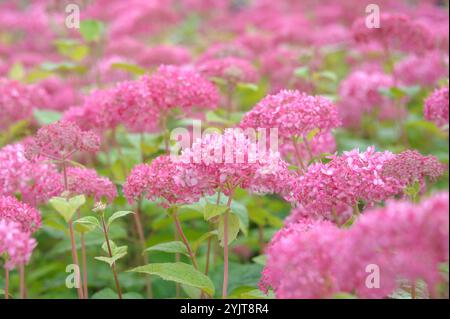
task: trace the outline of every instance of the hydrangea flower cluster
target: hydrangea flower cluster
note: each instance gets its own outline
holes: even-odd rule
[[[393,178],[405,185],[411,185],[417,181],[425,188],[426,178],[428,178],[431,182],[435,182],[444,172],[445,166],[435,157],[431,155],[424,156],[415,150],[408,150],[401,153],[397,154],[392,158],[386,161],[383,166],[382,176]]]
[[[4,129],[13,123],[20,120],[29,120],[33,119],[33,109],[46,106],[48,99],[46,92],[41,88],[37,86],[27,86],[22,84],[17,81],[0,78],[0,129]]]
[[[0,220],[4,220],[11,221],[17,223],[21,231],[27,233],[34,233],[41,225],[41,217],[40,212],[36,209],[24,203],[19,202],[16,198],[9,196],[0,196]]]
[[[209,78],[219,78],[224,80],[230,85],[235,85],[240,82],[247,83],[251,83],[256,82],[258,78],[257,73],[255,69],[250,62],[244,59],[237,58],[233,57],[225,57],[227,58],[215,59],[210,59],[198,65],[198,70],[205,76]]]
[[[380,90],[389,88],[394,86],[394,81],[391,75],[386,74],[379,71],[368,71],[358,70],[353,72],[345,79],[341,83],[339,89],[340,100],[338,104],[338,111],[344,125],[348,127],[359,127],[362,119],[364,115],[370,115],[374,114],[381,119],[388,119],[399,118],[400,114],[399,110],[395,106],[392,100],[381,94]]]
[[[279,193],[283,189],[280,185],[280,181],[284,178],[288,176],[287,164],[280,157],[279,153],[275,153],[270,149],[261,148],[253,137],[246,134],[240,129],[227,129],[221,134],[214,133],[206,135],[201,139],[194,142],[191,148],[183,150],[182,154],[178,160],[183,166],[183,170],[187,170],[191,174],[195,172],[196,179],[203,180],[200,176],[206,176],[210,188],[220,190],[227,194],[233,191],[237,186],[258,193]],[[184,182],[189,185],[188,180],[184,179]]]
[[[184,150],[179,157],[161,156],[155,159],[150,165],[142,164],[135,167],[124,185],[124,192],[130,204],[143,193],[151,200],[161,198],[170,204],[190,203],[198,201],[202,195],[212,195],[216,191],[221,191],[228,195],[238,187],[245,188],[256,193],[278,193],[283,191],[280,182],[282,178],[287,178],[288,174],[287,164],[281,160],[278,153],[268,152],[258,152],[256,143],[254,143],[239,130],[228,129],[222,134],[208,134],[193,143],[192,147]]]
[[[16,222],[0,219],[0,255],[7,254],[7,259],[4,267],[9,270],[15,268],[16,266],[28,263],[32,253],[37,244],[35,239],[31,238],[30,233],[24,232],[20,229],[20,225]]]
[[[449,121],[449,90],[448,86],[441,89],[436,89],[433,94],[428,97],[425,101],[424,116],[427,120],[435,122],[439,127],[443,126],[448,125]]]
[[[151,77],[142,79],[147,87],[148,87],[152,101],[161,111],[168,110],[175,107],[180,107],[188,110],[194,107],[209,108],[215,108],[218,104],[219,97],[217,90],[213,84],[205,79],[198,73],[185,67],[181,67],[166,65],[162,65],[158,69]]]
[[[13,196],[20,193],[23,201],[34,206],[35,205],[46,202],[48,199],[61,193],[63,188],[61,176],[54,165],[50,163],[38,162],[34,162],[30,161],[25,158],[25,150],[22,143],[8,145],[0,150],[0,195],[8,195]]]
[[[179,182],[180,169],[170,156],[160,156],[153,160],[151,164],[140,164],[134,168],[128,177],[123,189],[125,195],[130,205],[138,198],[144,196],[151,200],[163,200],[162,206],[178,204],[192,203],[198,201],[207,189],[197,180],[193,177],[189,180],[189,184]]]
[[[313,130],[318,129],[322,132],[328,131],[340,125],[336,106],[327,99],[320,96],[312,96],[296,91],[283,90],[277,94],[267,96],[262,100],[249,112],[244,117],[241,122],[241,127],[262,128],[277,128],[281,137],[290,138],[294,136],[298,136],[303,137]]]
[[[44,157],[52,159],[61,160],[66,159],[71,156],[74,152],[79,151],[95,152],[99,149],[100,143],[99,137],[91,131],[83,131],[76,125],[68,121],[59,121],[52,124],[40,128],[34,137],[25,141],[25,156],[29,159],[35,159],[39,157]]]
[[[390,152],[376,152],[374,147],[369,147],[364,153],[356,149],[348,152],[344,152],[341,156],[333,155],[329,163],[316,163],[309,166],[304,174],[295,178],[291,191],[292,199],[302,205],[306,210],[321,214],[329,219],[334,220],[342,214],[346,213],[362,199],[368,205],[384,200],[399,193],[403,190],[402,185],[397,179],[383,175],[384,164],[396,156]]]
[[[432,31],[424,24],[413,20],[405,14],[397,13],[393,14],[389,13],[383,13],[380,18],[380,28],[367,28],[365,18],[361,18],[355,21],[352,28],[354,40],[359,43],[377,42],[385,49],[397,49],[409,52],[421,54],[433,49],[436,44]]]
[[[449,206],[448,193],[440,193],[417,205],[407,202],[390,202],[386,207],[365,212],[349,229],[340,229],[328,222],[320,221],[308,221],[290,224],[275,235],[267,249],[268,260],[263,273],[261,288],[266,291],[271,286],[274,290],[277,298],[329,298],[340,292],[353,293],[362,298],[385,298],[397,288],[399,278],[412,280],[423,279],[427,284],[432,295],[440,279],[439,264],[448,260],[449,222],[448,210]],[[381,283],[378,288],[371,288],[366,285],[367,269],[375,264],[380,273]]]
[[[115,186],[108,178],[99,176],[95,170],[76,167],[70,167],[67,169],[68,187],[68,191],[69,191],[75,194],[82,194],[93,197],[95,201],[99,201],[103,198],[105,198],[111,203],[117,195],[117,190]]]
[[[410,55],[395,65],[394,72],[396,78],[402,83],[406,85],[413,85],[434,86],[440,78],[448,77],[448,61],[446,64],[442,53],[438,51],[432,51],[422,56]]]

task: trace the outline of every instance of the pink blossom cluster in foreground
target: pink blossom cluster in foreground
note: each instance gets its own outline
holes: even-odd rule
[[[306,221],[290,224],[275,235],[267,249],[268,260],[263,273],[261,287],[265,290],[272,286],[278,298],[329,298],[340,292],[351,293],[363,298],[383,298],[395,291],[399,279],[417,280],[422,279],[426,282],[432,295],[437,292],[437,284],[440,280],[439,265],[448,260],[449,250],[449,202],[448,193],[439,193],[417,204],[404,201],[390,202],[385,207],[367,211],[348,229],[343,229],[325,221]],[[380,279],[378,289],[366,284],[373,265],[379,269]]]
[[[354,150],[345,152],[341,155],[333,155],[328,163],[315,163],[310,165],[304,174],[297,176],[293,174],[289,188],[285,195],[288,199],[302,206],[303,210],[313,215],[317,214],[327,219],[340,223],[345,221],[352,209],[361,201],[370,206],[388,199],[403,192],[406,187],[417,181],[425,188],[425,177],[434,180],[444,173],[444,167],[434,156],[424,156],[416,151],[408,151],[398,154],[394,154],[388,151],[380,152],[375,151],[374,147],[370,147],[364,152]]]
[[[199,200],[202,195],[212,195],[216,190],[229,194],[239,187],[258,193],[274,193],[281,192],[281,180],[288,177],[287,165],[280,157],[279,153],[275,153],[269,150],[264,152],[258,150],[258,145],[240,130],[228,129],[222,134],[215,133],[209,134],[194,142],[191,148],[183,150],[181,156],[161,156],[152,161],[151,165],[143,164],[136,166],[128,177],[123,191],[130,203],[142,194],[153,200],[161,198],[169,204],[191,203]]]
[[[31,236],[41,225],[41,216],[39,211],[29,205],[20,202],[13,197],[5,196],[0,196],[0,255],[7,254],[7,258],[5,264],[5,269],[10,269],[14,268],[18,265],[27,264],[31,255],[37,243]]]

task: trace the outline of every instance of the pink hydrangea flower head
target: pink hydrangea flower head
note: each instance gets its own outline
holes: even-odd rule
[[[184,47],[178,46],[173,46],[162,45],[150,48],[146,48],[143,53],[141,53],[138,59],[139,64],[149,67],[153,66],[166,65],[181,65],[188,64],[192,60],[192,56],[188,49]]]
[[[260,285],[262,289],[266,291],[270,285],[274,290],[276,297],[281,299],[314,298],[330,298],[335,293],[339,292],[335,278],[335,274],[333,269],[334,261],[339,253],[342,234],[336,226],[326,222],[320,222],[308,223],[297,223],[290,225],[278,233],[269,245],[266,252],[268,258]]]
[[[157,71],[149,78],[144,80],[145,84],[148,88],[153,102],[161,111],[165,111],[177,107],[188,110],[194,107],[207,108],[214,108],[218,105],[219,95],[217,90],[214,85],[203,77],[198,73],[190,69],[181,67],[164,65],[159,67]]]
[[[202,186],[192,178],[189,185],[180,183],[178,177],[180,173],[176,163],[172,160],[170,156],[159,156],[149,165],[145,164],[141,164],[134,168],[128,177],[124,189],[124,193],[131,204],[137,197],[144,196],[152,201],[160,199],[163,200],[162,205],[167,206],[178,204],[192,203],[198,201],[203,194]]]
[[[449,90],[448,86],[441,89],[436,89],[425,101],[424,116],[427,120],[435,122],[439,127],[443,126],[448,125],[449,121]]]
[[[74,123],[67,121],[59,121],[40,128],[33,138],[25,142],[25,154],[28,159],[33,159],[40,156],[55,159],[64,159],[72,155],[74,152],[79,151],[95,152],[99,149],[100,143],[99,137],[91,131],[83,131]]]
[[[26,159],[24,147],[21,143],[7,145],[0,150],[0,195],[8,195],[13,196],[17,194],[21,195],[23,201],[34,206],[47,201],[52,197],[61,193],[63,188],[61,180],[61,176],[54,165],[50,163],[40,162],[32,162]]]
[[[392,77],[379,71],[368,71],[358,70],[353,72],[345,79],[341,83],[339,89],[340,100],[338,104],[338,108],[339,114],[345,126],[356,127],[360,126],[363,115],[377,114],[380,119],[393,119],[401,117],[403,114],[399,112],[392,101],[389,97],[382,95],[380,89],[387,89],[395,85]]]
[[[425,182],[427,177],[431,182],[435,182],[444,172],[445,166],[440,163],[438,159],[432,155],[424,156],[415,150],[408,150],[401,153],[397,154],[392,158],[386,161],[383,165],[382,174],[385,176],[396,179],[404,185],[411,185],[417,181],[423,186],[425,186]]]
[[[326,131],[318,134],[313,137],[311,141],[308,142],[309,146],[309,151],[304,143],[297,143],[297,147],[299,154],[302,159],[307,159],[311,160],[310,155],[317,157],[323,154],[332,154],[336,152],[336,143],[335,139],[333,135],[330,131]],[[286,138],[281,141],[280,146],[280,151],[281,155],[285,158],[294,158],[295,148],[292,139],[286,139]]]
[[[433,293],[437,283],[442,279],[439,273],[439,264],[448,260],[449,248],[449,217],[448,212],[449,202],[448,193],[441,192],[417,204],[404,201],[396,202],[390,202],[383,208],[375,209],[364,213],[352,227],[347,235],[347,249],[343,251],[341,255],[346,264],[337,273],[343,291],[356,291],[357,295],[366,298],[380,298],[392,292],[397,284],[395,280],[399,278],[413,280],[424,279],[429,288],[429,292]],[[381,272],[382,284],[379,289],[369,289],[365,284],[364,279],[368,276],[365,267],[370,264],[378,265]]]
[[[240,125],[245,128],[249,127],[256,128],[278,128],[279,136],[289,138],[296,136],[305,136],[313,130],[318,129],[321,131],[327,131],[340,125],[336,106],[327,99],[320,96],[312,96],[296,91],[283,90],[277,94],[267,96],[262,100],[249,112],[243,118]]]
[[[251,60],[252,56],[251,52],[244,46],[238,43],[219,43],[210,46],[200,57],[198,63],[201,64],[209,60],[213,60],[227,58],[231,57],[239,59]]]
[[[221,134],[217,133],[207,134],[200,139],[194,142],[191,148],[183,150],[181,157],[177,161],[182,165],[182,169],[196,175],[195,179],[203,184],[209,185],[209,189],[213,191],[217,189],[225,192],[226,194],[238,187],[245,188],[257,193],[277,193],[282,190],[280,181],[288,174],[287,164],[281,159],[279,153],[260,148],[253,136],[245,133],[242,129],[231,128],[226,130]]]
[[[99,201],[103,198],[105,198],[111,203],[117,195],[117,190],[115,186],[108,178],[99,176],[95,170],[76,167],[70,167],[67,169],[68,187],[69,191],[75,194],[82,194],[93,197],[95,201]]]
[[[432,51],[422,56],[410,55],[395,65],[394,73],[397,79],[403,84],[411,86],[415,85],[430,86],[435,86],[440,78],[448,77],[448,65],[445,63],[443,54],[438,51]]]
[[[6,269],[10,270],[19,265],[27,264],[31,256],[33,250],[37,244],[35,240],[30,237],[30,233],[22,231],[20,225],[16,222],[0,219],[0,255],[7,254],[8,259],[4,265]]]
[[[334,155],[329,163],[316,163],[309,166],[304,174],[298,177],[297,181],[293,185],[294,200],[298,201],[307,210],[322,214],[328,219],[348,212],[349,208],[357,204],[359,200],[363,200],[368,204],[381,201],[400,193],[403,188],[401,183],[394,178],[383,175],[383,164],[394,157],[394,154],[387,152],[376,152],[373,147],[369,147],[365,152],[359,152],[359,150],[353,150],[349,152],[345,152],[340,156]]]
[[[114,109],[121,122],[132,132],[152,132],[158,130],[159,120],[160,122],[161,111],[152,101],[148,88],[144,83],[149,80],[146,76],[137,81],[131,81],[121,82],[116,85],[114,93]]]
[[[365,18],[361,18],[355,21],[352,29],[354,39],[359,43],[367,43],[373,41],[381,44],[384,48],[395,49],[399,49],[404,51],[422,54],[427,51],[433,49],[435,45],[435,40],[432,31],[424,24],[413,20],[406,15],[399,13],[383,13],[380,18],[380,28],[367,28]]]
[[[150,176],[150,166],[146,164],[140,164],[135,166],[131,172],[127,177],[126,182],[123,187],[123,192],[128,202],[132,205],[134,201],[143,195],[146,191],[149,186],[149,181],[148,176]]]
[[[305,218],[289,223],[274,236],[267,248],[267,261],[260,284],[261,290],[266,291],[272,286],[277,298],[330,298],[337,292],[351,293],[361,298],[386,298],[398,287],[398,279],[416,280],[421,279],[427,283],[430,293],[434,292],[437,285],[442,279],[439,269],[440,264],[447,261],[449,256],[449,218],[448,211],[449,203],[448,192],[441,192],[417,204],[404,201],[395,202],[390,200],[385,207],[367,211],[349,228],[339,228],[328,222]],[[369,288],[366,283],[369,266],[379,269],[381,282],[379,288]]]
[[[200,64],[198,67],[199,72],[203,74],[206,78],[219,78],[225,80],[228,84],[235,85],[239,82],[249,83],[256,82],[258,77],[256,70],[250,62],[246,60],[238,58],[232,57],[225,58],[219,59],[214,59],[208,60]]]
[[[11,221],[17,223],[19,227],[22,232],[30,233],[34,233],[41,225],[41,216],[40,212],[36,209],[26,204],[19,201],[15,198],[10,196],[0,196],[0,220],[4,220]]]
[[[115,93],[113,89],[107,89],[103,90],[96,90],[86,97],[82,106],[73,107],[64,113],[63,117],[63,121],[73,122],[83,130],[94,130],[99,132],[103,132],[109,129],[111,129],[117,126],[120,120],[117,113],[114,108],[114,101]]]
[[[13,123],[20,120],[33,120],[33,109],[45,107],[48,101],[48,97],[45,91],[41,88],[37,86],[28,85],[23,85],[17,81],[0,78],[0,129],[6,128]]]

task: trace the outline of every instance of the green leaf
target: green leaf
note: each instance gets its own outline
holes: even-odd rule
[[[172,242],[167,242],[154,245],[146,249],[146,251],[157,251],[169,253],[180,253],[185,255],[188,256],[188,252],[186,247],[183,242],[179,241],[170,241]]]
[[[210,231],[202,235],[196,240],[194,241],[192,245],[192,250],[193,248],[194,253],[198,250],[199,246],[206,240],[213,236],[217,236],[218,233],[217,230],[212,230],[214,231]]]
[[[204,208],[203,215],[204,213],[204,218],[205,220],[209,220],[213,218],[214,217],[224,214],[228,209],[228,207],[226,206],[221,205],[217,205],[207,202]]]
[[[105,28],[104,24],[100,21],[94,20],[84,20],[80,22],[80,33],[85,41],[90,42],[98,42],[101,38],[104,32]]]
[[[13,80],[20,80],[24,79],[26,73],[25,70],[24,66],[19,62],[15,62],[11,67],[8,73],[8,78],[12,79]]]
[[[267,295],[260,290],[258,289],[253,289],[248,291],[247,291],[239,294],[239,298],[244,299],[275,299],[275,294],[272,292],[274,291],[269,291]]]
[[[59,112],[54,111],[37,109],[33,109],[33,114],[39,125],[47,125],[56,122],[61,119],[62,114]]]
[[[237,88],[246,91],[250,91],[257,92],[259,89],[258,85],[257,85],[253,83],[246,83],[240,82],[237,84]]]
[[[112,241],[110,241],[110,245],[113,257],[107,257],[103,256],[95,257],[96,260],[102,261],[109,264],[110,267],[118,260],[124,257],[127,253],[128,246],[121,246],[117,247]],[[106,242],[102,245],[102,249],[109,253]]]
[[[55,208],[58,213],[62,215],[62,216],[66,222],[69,222],[72,218],[77,209],[85,203],[85,199],[84,195],[79,195],[74,197],[73,197],[68,200],[66,198],[60,197],[54,197],[49,200],[50,204]]]
[[[318,128],[316,128],[308,132],[307,136],[306,137],[307,141],[310,142],[311,142],[316,135],[320,132],[320,129]]]
[[[233,214],[227,214],[228,227],[228,245],[233,241],[235,240],[239,232],[240,226],[240,222],[239,217]],[[219,218],[218,232],[218,236],[219,240],[221,246],[224,247],[224,233],[225,235],[224,228],[224,220],[225,215],[221,215]]]
[[[84,59],[89,53],[90,49],[85,45],[80,43],[79,41],[71,39],[60,39],[55,41],[55,45],[59,53],[64,56],[69,58],[74,61],[78,62]]]
[[[252,258],[252,261],[257,264],[265,266],[264,265],[266,264],[267,260],[267,256],[263,254],[264,255],[259,255]]]
[[[65,61],[56,63],[50,62],[45,62],[40,65],[40,66],[44,71],[53,72],[59,72],[64,73],[69,72],[73,72],[81,74],[85,73],[87,70],[85,66],[75,63],[71,61]]]
[[[302,66],[304,67],[299,67],[294,70],[294,75],[299,78],[306,79],[308,78],[309,72],[309,68],[306,66]]]
[[[91,299],[118,299],[118,295],[115,291],[110,288],[105,288],[97,292],[92,295]],[[125,299],[143,299],[142,295],[136,292],[128,292],[123,294],[122,293],[122,298]]]
[[[358,298],[354,295],[349,293],[343,292],[338,293],[334,294],[332,298],[335,299],[356,299]]]
[[[313,75],[314,80],[317,81],[321,79],[325,79],[330,81],[333,82],[337,82],[338,80],[337,76],[334,72],[330,71],[323,71],[315,73]]]
[[[130,214],[134,214],[134,212],[130,211],[117,211],[119,212],[115,212],[108,220],[107,225],[109,228],[113,221],[115,221],[115,220],[128,215]]]
[[[75,227],[77,231],[84,233],[85,232],[89,232],[95,230],[96,228],[101,229],[100,223],[99,222],[97,218],[93,216],[87,216],[79,219],[74,222]]]
[[[137,65],[128,63],[113,63],[111,66],[111,68],[127,71],[128,72],[137,75],[142,75],[146,73],[146,70],[143,68]]]
[[[173,281],[178,283],[187,285],[201,289],[209,295],[214,295],[214,291],[215,289],[213,284],[209,277],[197,270],[192,266],[185,263],[178,262],[174,263],[156,263],[150,264],[132,269],[131,272],[136,272],[159,276],[160,277],[165,280]]]
[[[69,199],[69,204],[71,208],[72,209],[76,211],[79,208],[84,204],[86,200],[84,195],[78,195]]]

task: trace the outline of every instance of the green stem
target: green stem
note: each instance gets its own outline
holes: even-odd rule
[[[107,227],[103,216],[101,216],[101,220],[104,234],[107,246],[109,257],[111,258],[113,257],[112,250],[110,246],[109,238],[108,233],[108,229]],[[119,299],[122,299],[122,294],[118,278],[117,272],[115,267],[115,263],[114,262],[111,266],[114,278],[118,296]]]

